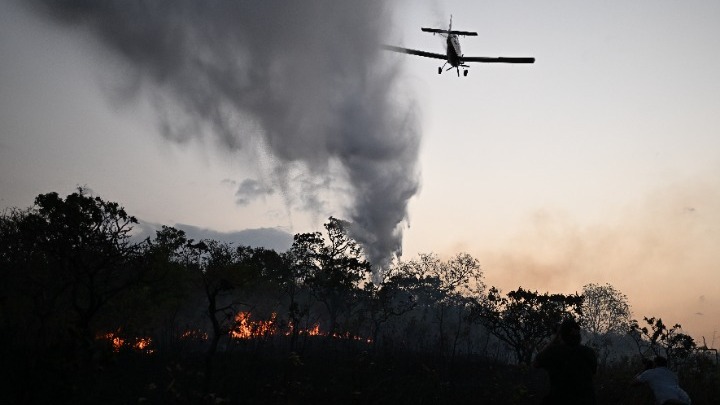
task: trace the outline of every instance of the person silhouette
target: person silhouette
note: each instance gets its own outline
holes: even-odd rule
[[[657,405],[690,405],[691,401],[688,395],[679,385],[677,375],[667,368],[667,358],[658,355],[654,360],[654,367],[646,370],[634,377],[633,384],[648,384],[652,391]]]
[[[563,405],[567,404],[580,405],[596,405],[596,400],[593,379],[597,369],[597,357],[593,349],[581,344],[580,326],[574,319],[566,319],[559,326],[551,342],[538,353],[533,363],[535,367],[546,370],[550,380],[550,392],[543,400],[542,404]]]

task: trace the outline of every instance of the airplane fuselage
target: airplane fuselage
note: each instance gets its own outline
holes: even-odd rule
[[[459,41],[458,36],[454,34],[449,34],[447,38],[447,60],[454,68],[462,64],[462,59],[461,61],[462,54]]]

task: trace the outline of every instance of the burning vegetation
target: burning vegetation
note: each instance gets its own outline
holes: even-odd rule
[[[269,319],[265,320],[252,320],[250,312],[240,311],[235,317],[235,323],[230,333],[230,337],[234,339],[247,340],[281,335],[290,336],[296,333],[296,329],[292,322],[288,323],[284,331],[279,326],[277,320],[277,313],[272,313]],[[297,334],[308,336],[320,336],[351,340],[362,341],[368,343],[372,343],[372,339],[354,335],[349,332],[340,333],[338,332],[331,333],[320,331],[320,323],[315,323],[312,327],[306,328],[297,328]]]
[[[251,313],[242,311],[235,316],[235,323],[230,332],[230,337],[234,339],[243,339],[262,338],[277,334],[278,332],[278,327],[276,323],[277,314],[273,312],[269,320],[251,320]]]
[[[231,339],[238,340],[265,339],[278,336],[290,336],[296,333],[295,328],[292,323],[287,324],[287,328],[281,328],[277,321],[278,314],[273,312],[267,320],[255,320],[249,311],[240,311],[235,315],[233,324],[228,334]],[[153,340],[149,337],[123,337],[120,328],[116,331],[97,335],[95,339],[109,342],[116,353],[124,349],[130,349],[140,353],[152,354],[156,351],[152,347]],[[372,343],[372,339],[355,336],[348,332],[342,333],[328,333],[320,330],[320,324],[316,323],[311,328],[297,328],[297,334],[307,336],[320,336],[359,341]],[[184,331],[180,336],[180,340],[208,341],[208,333],[197,329]]]
[[[119,352],[123,349],[129,349],[146,354],[153,354],[154,350],[152,347],[152,338],[148,337],[141,337],[125,338],[121,337],[119,329],[117,332],[110,332],[96,336],[96,340],[103,340],[109,342],[112,346],[113,352]]]

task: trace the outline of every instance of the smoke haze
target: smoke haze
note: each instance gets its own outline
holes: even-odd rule
[[[520,286],[534,290],[569,293],[580,292],[583,286],[590,283],[610,283],[628,296],[634,317],[641,320],[645,316],[661,317],[669,324],[679,323],[698,340],[705,335],[709,344],[715,333],[720,332],[720,274],[717,270],[718,262],[717,241],[720,237],[720,187],[715,179],[715,173],[704,173],[656,190],[643,200],[619,209],[609,209],[605,223],[581,227],[571,217],[552,210],[537,211],[529,221],[529,226],[504,243],[504,248],[478,254],[488,279],[488,284],[500,286],[507,292]]]
[[[130,1],[37,0],[32,4],[36,11],[68,26],[88,30],[105,47],[127,64],[123,92],[130,101],[144,96],[154,102],[162,135],[178,143],[199,137],[214,139],[225,149],[233,151],[257,148],[271,160],[265,163],[269,184],[243,182],[237,190],[238,204],[245,204],[277,187],[283,191],[287,204],[298,204],[307,209],[319,209],[326,206],[317,189],[330,186],[345,193],[344,217],[353,223],[354,236],[364,245],[369,260],[382,267],[401,251],[403,221],[407,219],[407,201],[418,191],[418,154],[420,135],[412,103],[396,98],[398,67],[381,60],[378,45],[391,27],[391,15],[382,1],[320,0],[297,2],[273,1],[212,2],[181,0],[144,2]]]

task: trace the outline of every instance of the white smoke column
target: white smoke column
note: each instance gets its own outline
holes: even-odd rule
[[[133,67],[132,86],[136,91],[151,92],[160,112],[162,133],[170,139],[179,141],[198,136],[213,136],[227,148],[236,149],[260,143],[274,160],[276,181],[288,191],[290,168],[302,167],[309,175],[321,178],[339,175],[331,172],[331,167],[340,167],[343,180],[348,182],[348,206],[342,215],[354,223],[354,236],[362,243],[371,262],[382,267],[401,251],[403,221],[407,218],[407,202],[418,190],[418,158],[420,134],[412,106],[394,98],[398,68],[385,62],[379,49],[391,26],[391,18],[384,1],[379,0],[241,1],[163,0],[144,1],[35,0],[36,10],[58,21],[90,31],[109,49],[121,56]]]

